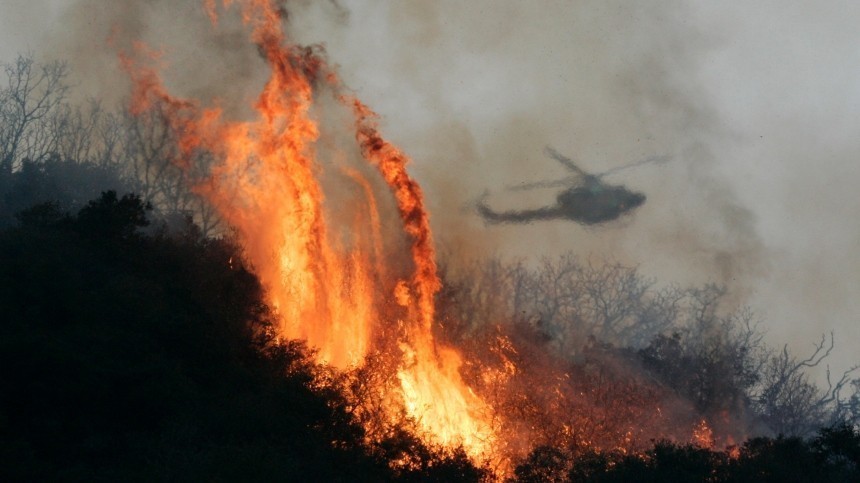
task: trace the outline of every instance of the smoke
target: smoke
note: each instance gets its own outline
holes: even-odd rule
[[[494,251],[513,255],[552,254],[566,251],[607,253],[634,263],[660,252],[696,259],[662,275],[674,280],[696,264],[697,279],[713,277],[724,283],[757,272],[761,259],[752,223],[734,223],[739,208],[726,183],[709,173],[714,154],[705,143],[716,129],[711,114],[694,101],[697,92],[684,84],[704,42],[699,33],[683,26],[684,5],[667,3],[657,9],[629,6],[621,2],[543,3],[540,9],[530,5],[473,2],[466,6],[443,2],[353,3],[303,2],[290,6],[292,32],[302,43],[324,43],[348,84],[390,121],[385,130],[417,160],[413,168],[425,187],[439,238],[452,250],[468,257]],[[130,50],[132,41],[139,40],[162,50],[168,87],[181,96],[235,103],[225,107],[240,112],[251,103],[263,80],[264,68],[238,23],[227,17],[213,31],[197,0],[132,2],[108,5],[90,0],[81,0],[61,7],[62,31],[48,35],[45,51],[53,57],[69,60],[79,77],[80,95],[118,100],[129,90],[116,68],[116,50]],[[541,152],[547,143],[581,161],[585,170],[599,172],[651,154],[678,154],[677,165],[618,177],[653,198],[634,219],[599,231],[586,231],[572,223],[552,222],[530,227],[486,227],[475,212],[473,200],[484,191],[499,193],[504,186],[565,173]],[[494,195],[492,206],[506,211],[553,204],[555,192]],[[677,213],[680,197],[700,200],[694,210]]]
[[[417,160],[414,169],[426,190],[438,235],[450,252],[469,258],[490,252],[529,259],[570,251],[639,265],[643,272],[666,282],[697,284],[712,281],[728,285],[732,303],[749,303],[764,316],[773,344],[788,342],[802,354],[821,333],[836,329],[840,355],[833,358],[834,367],[848,367],[860,336],[853,321],[860,315],[857,247],[860,204],[855,194],[860,172],[854,158],[860,149],[855,133],[858,125],[858,54],[848,47],[858,39],[849,19],[857,18],[856,7],[830,2],[819,7],[769,2],[750,9],[740,3],[700,6],[671,1],[645,4],[617,1],[515,3],[443,2],[345,2],[351,13],[347,24],[331,22],[316,12],[297,12],[296,34],[306,42],[324,41],[347,82],[386,118],[385,131]],[[559,220],[526,225],[484,224],[473,201],[489,190],[488,204],[500,212],[552,205],[556,193],[503,193],[503,186],[565,176],[563,169],[542,155],[547,143],[580,162],[587,171],[598,172],[652,155],[672,155],[672,163],[619,173],[606,180],[645,193],[649,200],[628,219],[595,228]]]
[[[860,168],[855,158],[860,150],[855,134],[860,121],[860,75],[854,23],[858,7],[836,2],[813,6],[800,2],[693,6],[681,1],[650,2],[590,0],[581,2],[401,1],[300,2],[290,5],[292,34],[303,43],[323,43],[348,86],[383,115],[383,131],[415,159],[412,169],[425,190],[437,236],[451,257],[471,258],[490,252],[529,259],[566,252],[610,257],[634,265],[663,281],[686,285],[712,281],[727,284],[736,303],[750,303],[763,312],[778,344],[789,338],[800,351],[821,332],[837,329],[837,340],[844,348],[860,343],[854,320],[860,312],[858,229]],[[136,38],[164,51],[168,86],[179,95],[234,103],[223,107],[242,114],[264,80],[265,67],[236,22],[226,19],[213,31],[197,0],[132,2],[54,1],[16,3],[8,8],[24,23],[9,32],[32,35],[24,46],[44,56],[68,60],[77,74],[80,95],[119,100],[128,90],[116,68],[116,52]],[[553,204],[556,193],[503,193],[503,186],[564,176],[562,168],[542,155],[543,146],[551,144],[595,173],[652,155],[672,155],[672,163],[619,173],[606,180],[646,194],[649,200],[629,218],[592,228],[563,220],[524,225],[486,225],[476,213],[474,200],[488,190],[493,208],[506,211]],[[848,349],[835,359],[836,366],[852,363]],[[44,36],[29,32],[28,25],[46,25]]]
[[[712,34],[689,22],[697,13],[681,1],[643,7],[623,2],[543,2],[539,6],[492,2],[448,3],[398,2],[395,6],[371,2],[352,5],[348,24],[342,25],[312,11],[297,12],[296,33],[305,42],[325,41],[332,60],[340,65],[347,82],[389,119],[386,131],[416,158],[415,172],[426,188],[438,236],[450,250],[468,258],[492,251],[519,258],[570,252],[611,257],[641,266],[661,279],[683,283],[721,282],[730,286],[736,301],[744,301],[767,270],[771,260],[758,231],[756,216],[737,195],[737,190],[720,170],[723,147],[737,142],[704,96],[698,76],[718,47]],[[476,211],[474,200],[486,191],[492,194],[486,203],[500,213],[530,213],[542,206],[554,206],[557,192],[513,193],[503,191],[504,186],[567,175],[563,168],[542,154],[548,143],[576,160],[587,172],[600,172],[652,155],[674,155],[673,163],[615,174],[606,180],[646,193],[650,199],[634,216],[600,228],[587,228],[568,221],[548,221],[525,226],[486,225]]]

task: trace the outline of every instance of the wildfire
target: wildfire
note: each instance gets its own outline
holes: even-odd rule
[[[715,444],[713,431],[705,419],[702,419],[693,429],[691,441],[694,445],[704,449],[714,449]]]
[[[159,54],[138,43],[133,54],[121,54],[121,62],[133,82],[131,113],[156,112],[176,136],[176,164],[189,172],[205,165],[206,177],[193,183],[196,192],[206,198],[239,236],[247,259],[266,288],[268,302],[278,317],[278,335],[285,339],[303,339],[316,350],[318,360],[361,378],[379,365],[382,370],[350,386],[357,408],[352,415],[364,423],[371,438],[384,438],[385,425],[399,424],[405,412],[426,442],[451,449],[461,446],[475,461],[491,461],[501,476],[510,471],[512,461],[540,445],[629,453],[657,434],[685,439],[690,433],[671,425],[659,406],[674,401],[672,395],[638,377],[619,360],[603,365],[610,357],[599,343],[583,347],[580,364],[560,363],[538,345],[542,337],[537,325],[486,326],[481,342],[450,347],[437,340],[436,298],[441,288],[430,222],[421,188],[406,170],[411,159],[379,133],[376,114],[345,89],[318,49],[291,45],[283,29],[283,13],[274,0],[206,0],[203,7],[214,25],[223,11],[237,7],[253,41],[271,72],[254,105],[251,120],[230,120],[222,109],[172,95],[159,78]],[[326,142],[324,99],[353,120],[351,131],[334,142]],[[704,419],[693,428],[693,443],[704,448],[714,447],[714,432]]]
[[[178,165],[189,168],[208,155],[213,161],[207,179],[195,187],[239,234],[249,261],[267,289],[270,305],[278,312],[281,337],[304,339],[318,351],[319,360],[343,369],[359,366],[385,331],[395,330],[399,351],[395,351],[400,403],[423,431],[427,441],[449,447],[462,446],[474,458],[485,455],[493,438],[483,401],[470,390],[460,377],[461,358],[457,351],[434,341],[434,298],[440,287],[428,214],[419,185],[405,170],[410,159],[378,133],[374,113],[356,98],[342,95],[339,79],[315,50],[290,45],[282,28],[282,13],[272,0],[223,1],[223,10],[237,4],[254,41],[272,72],[254,106],[255,119],[243,122],[228,120],[219,108],[202,109],[198,102],[176,98],[167,91],[151,61],[158,58],[139,45],[135,56],[122,55],[122,63],[134,82],[131,109],[135,114],[157,107],[178,137]],[[353,203],[354,226],[347,238],[329,222],[321,175],[326,162],[315,152],[321,129],[314,115],[315,96],[326,89],[355,116],[355,139],[361,154],[391,191],[408,245],[412,274],[404,278],[402,268],[387,266],[377,195],[369,172],[354,166],[340,170],[362,191],[363,203]],[[219,20],[219,7],[214,0],[205,1],[205,10],[214,24]]]

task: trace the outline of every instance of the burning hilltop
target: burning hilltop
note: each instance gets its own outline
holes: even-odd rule
[[[379,134],[374,113],[343,85],[321,48],[293,45],[283,29],[285,12],[274,1],[250,0],[239,2],[206,2],[206,11],[215,29],[223,16],[238,12],[270,73],[247,119],[232,119],[219,105],[173,96],[159,77],[162,55],[139,43],[119,57],[133,84],[130,107],[132,115],[166,124],[173,133],[177,147],[172,163],[186,173],[204,173],[189,179],[192,190],[209,202],[236,233],[249,264],[259,276],[278,321],[276,334],[285,340],[301,339],[316,351],[317,360],[362,381],[346,382],[346,387],[360,387],[351,397],[355,417],[368,429],[369,439],[382,438],[390,429],[411,421],[422,440],[450,451],[460,447],[477,463],[489,462],[501,475],[509,471],[511,462],[541,445],[633,452],[657,436],[683,441],[712,430],[693,407],[640,373],[637,364],[594,344],[578,354],[589,362],[579,369],[568,369],[566,359],[534,346],[534,323],[508,325],[510,314],[484,321],[468,336],[453,337],[436,312],[442,285],[423,190],[407,170],[409,157]],[[475,324],[475,314],[452,315],[448,311],[444,323],[451,326]],[[734,416],[725,413],[717,423],[733,434]],[[608,378],[613,382],[602,388],[599,379]]]
[[[266,0],[208,1],[195,11],[212,30],[241,23],[241,43],[251,45],[267,75],[262,82],[231,77],[215,99],[176,94],[170,78],[172,51],[156,50],[142,42],[125,45],[116,39],[136,33],[115,31],[110,41],[132,86],[127,109],[115,116],[94,109],[90,131],[116,137],[90,142],[92,152],[77,149],[73,138],[39,161],[12,151],[8,179],[24,178],[39,170],[49,172],[61,156],[73,160],[119,157],[125,179],[132,179],[159,213],[191,215],[205,233],[201,246],[235,240],[240,252],[218,259],[218,265],[233,276],[244,276],[246,267],[260,280],[262,303],[253,311],[262,352],[302,365],[295,340],[310,347],[314,368],[287,366],[285,379],[312,372],[304,387],[329,396],[328,407],[361,428],[362,445],[380,453],[391,468],[407,471],[428,463],[416,441],[452,458],[465,457],[502,478],[534,465],[572,474],[579,462],[601,457],[606,469],[622,461],[654,462],[653,441],[665,440],[729,460],[742,454],[736,445],[749,435],[777,433],[808,435],[815,429],[810,423],[853,415],[858,401],[839,394],[852,382],[847,373],[823,394],[806,380],[802,369],[818,364],[832,346],[824,338],[808,360],[765,348],[751,312],[725,310],[719,303],[725,293],[718,285],[689,289],[657,286],[633,269],[611,262],[595,263],[570,256],[529,262],[489,260],[471,264],[438,257],[423,189],[410,172],[408,155],[381,135],[376,114],[345,86],[321,47],[296,45],[286,31],[287,12],[279,2]],[[135,208],[135,198],[104,195],[76,217],[57,224],[91,223],[93,212]],[[25,223],[54,223],[49,209],[23,215]],[[74,123],[71,107],[44,129]],[[107,149],[116,138],[124,150],[120,156]],[[340,450],[349,445],[334,436],[327,442]],[[19,76],[36,64],[18,61]],[[253,101],[246,102],[244,93],[258,86]],[[240,43],[231,31],[229,44]]]

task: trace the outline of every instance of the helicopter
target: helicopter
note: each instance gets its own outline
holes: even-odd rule
[[[643,193],[630,191],[623,186],[606,184],[602,180],[605,176],[627,169],[649,163],[666,162],[669,158],[665,156],[653,156],[627,165],[614,168],[599,174],[590,174],[579,167],[569,158],[562,155],[548,145],[544,152],[575,174],[559,180],[522,184],[508,189],[518,191],[569,186],[557,195],[555,205],[531,209],[496,212],[485,203],[487,195],[486,191],[476,204],[477,212],[489,223],[529,223],[535,221],[557,219],[568,219],[584,225],[594,225],[614,220],[645,203],[646,197]]]

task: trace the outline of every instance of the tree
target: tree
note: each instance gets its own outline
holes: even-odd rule
[[[366,446],[366,431],[352,418],[344,394],[330,372],[316,364],[304,343],[278,340],[259,280],[242,264],[241,250],[232,240],[205,238],[193,226],[183,233],[141,230],[149,221],[145,202],[139,196],[106,192],[71,216],[54,203],[44,203],[19,213],[17,226],[0,229],[0,364],[5,368],[0,399],[0,481],[82,480],[143,481],[161,480],[264,481],[289,479],[331,481],[480,481],[487,473],[471,464],[463,451],[446,453],[424,445],[416,435],[405,433],[389,441],[398,457],[421,463],[417,466],[397,469],[374,448]]]
[[[683,315],[671,335],[658,335],[644,348],[639,350],[638,355],[644,367],[658,378],[661,383],[667,385],[692,403],[697,411],[708,419],[725,419],[724,414],[746,420],[751,414],[749,393],[759,380],[759,372],[764,362],[765,348],[762,342],[762,335],[756,328],[755,318],[751,311],[743,309],[725,314],[719,314],[718,304],[725,291],[718,286],[708,285],[701,288],[688,290],[683,309]]]
[[[155,105],[151,109],[136,115],[125,113],[122,118],[123,132],[120,142],[123,165],[127,178],[132,180],[134,190],[154,205],[155,209],[167,217],[190,217],[199,225],[204,235],[215,235],[223,228],[216,210],[206,199],[193,189],[207,180],[210,161],[207,153],[197,152],[192,162],[179,162],[178,138],[160,105]]]
[[[641,276],[636,269],[612,262],[584,263],[570,254],[554,259],[545,259],[531,269],[522,262],[506,263],[497,259],[467,264],[456,270],[450,267],[446,275],[447,292],[441,295],[452,299],[440,305],[446,310],[452,306],[456,312],[445,314],[454,327],[468,322],[472,327],[497,323],[502,320],[531,323],[547,336],[560,355],[567,357],[575,356],[591,337],[620,346],[643,347],[654,337],[676,324],[685,293],[673,287],[653,289],[654,281]]]
[[[118,199],[116,191],[105,191],[99,199],[91,201],[79,211],[77,218],[77,225],[84,234],[111,240],[127,240],[135,236],[140,228],[147,227],[150,223],[145,212],[152,209],[151,204],[143,202],[139,196],[132,194],[127,194]]]
[[[64,107],[68,86],[65,82],[69,72],[66,64],[59,62],[39,63],[35,61],[32,55],[19,55],[14,62],[2,65],[6,78],[0,90],[0,176],[8,177],[12,172],[20,167],[24,160],[35,162],[43,161],[56,151],[59,135],[57,130],[50,127]]]
[[[106,110],[98,100],[90,100],[82,106],[67,103],[69,68],[62,62],[38,63],[31,54],[18,56],[14,62],[2,65],[6,83],[0,84],[0,215],[6,213],[9,220],[12,213],[29,205],[3,199],[17,196],[30,202],[59,201],[65,191],[76,191],[74,184],[82,179],[59,179],[58,193],[50,193],[46,190],[36,191],[44,196],[38,197],[9,193],[21,184],[17,174],[24,170],[32,173],[51,163],[50,170],[56,172],[59,164],[83,166],[90,171],[111,170],[119,182],[112,186],[100,186],[100,190],[128,188],[138,193],[167,219],[182,220],[190,217],[200,225],[204,235],[214,235],[221,229],[220,219],[212,206],[201,196],[194,192],[194,187],[206,178],[208,166],[203,152],[192,166],[176,165],[177,154],[176,137],[157,107],[139,116],[133,116],[123,111],[113,112]]]
[[[821,426],[841,419],[857,422],[860,414],[860,384],[850,369],[822,389],[811,382],[805,371],[823,362],[834,346],[822,340],[809,358],[800,360],[786,349],[776,352],[764,343],[757,316],[748,308],[724,308],[725,288],[713,284],[690,288],[658,288],[634,269],[617,263],[583,263],[569,254],[531,267],[522,262],[506,263],[498,259],[446,267],[446,288],[440,295],[439,309],[445,324],[443,335],[469,351],[471,361],[465,366],[472,385],[497,406],[527,421],[534,441],[552,446],[575,438],[612,445],[624,439],[631,426],[638,436],[664,437],[670,433],[684,441],[685,435],[659,424],[660,418],[649,418],[647,424],[632,424],[643,406],[664,408],[663,417],[676,421],[674,428],[702,423],[715,433],[720,444],[749,433],[808,436]],[[547,394],[532,394],[529,382],[555,388]],[[578,403],[581,393],[597,404]],[[686,410],[671,394],[689,403]],[[562,437],[564,425],[576,429]],[[566,422],[558,418],[560,411],[570,416]]]
[[[41,163],[32,162],[25,160],[17,171],[8,179],[4,190],[0,191],[0,227],[11,226],[14,222],[14,214],[38,203],[55,202],[64,210],[77,211],[88,201],[99,196],[101,192],[111,190],[129,191],[120,174],[110,165],[98,165],[90,163],[79,163],[52,157]]]
[[[837,382],[832,382],[829,367],[827,371],[828,389],[822,389],[813,384],[805,371],[822,363],[830,354],[835,346],[834,336],[831,332],[829,343],[824,334],[806,359],[800,359],[790,353],[786,345],[781,351],[770,352],[761,371],[761,383],[753,390],[752,397],[760,416],[776,434],[805,437],[811,435],[820,427],[834,424],[840,420],[852,417],[852,402],[858,397],[857,392],[847,398],[841,393],[852,381],[851,377],[858,365],[845,371]]]

